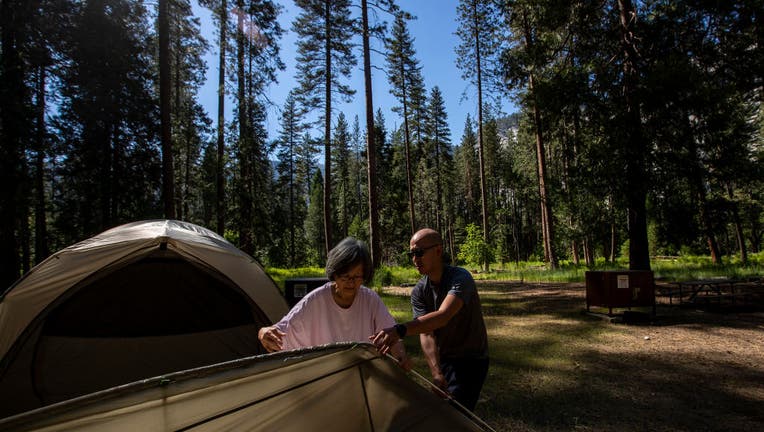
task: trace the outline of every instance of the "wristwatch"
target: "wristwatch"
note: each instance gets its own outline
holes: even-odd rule
[[[400,339],[406,336],[407,331],[407,327],[403,324],[395,324],[395,326],[394,327]]]

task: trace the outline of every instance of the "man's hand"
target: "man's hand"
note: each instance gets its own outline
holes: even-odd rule
[[[369,336],[369,340],[376,346],[380,353],[384,355],[390,352],[392,346],[396,344],[400,339],[396,330],[395,327],[389,327],[379,331],[376,335]]]
[[[432,374],[432,382],[433,386],[431,390],[437,395],[445,398],[452,397],[451,393],[448,390],[448,383],[442,373],[438,372]]]
[[[404,371],[409,372],[413,367],[413,362],[410,357],[409,357],[405,355],[401,358],[397,359],[399,365]]]
[[[445,392],[447,392],[447,384],[448,384],[443,374],[439,372],[433,374],[433,381],[432,381],[437,387]]]
[[[280,330],[275,326],[271,326],[267,327],[262,327],[258,332],[258,337],[263,346],[265,347],[268,352],[272,352],[281,351],[283,348],[283,338],[286,334]]]

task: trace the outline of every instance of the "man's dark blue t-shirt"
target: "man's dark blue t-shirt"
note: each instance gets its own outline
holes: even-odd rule
[[[411,300],[414,319],[438,309],[448,294],[453,294],[463,301],[463,306],[455,316],[451,318],[447,325],[434,332],[441,358],[487,358],[488,354],[487,333],[483,318],[480,301],[474,280],[468,271],[459,267],[445,266],[440,282],[437,286],[426,276],[422,277],[412,291]]]

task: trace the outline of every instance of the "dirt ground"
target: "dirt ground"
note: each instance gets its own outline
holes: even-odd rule
[[[491,345],[491,368],[476,413],[497,430],[528,431],[764,431],[764,310],[759,303],[721,307],[682,307],[670,305],[667,297],[656,295],[657,310],[654,317],[650,308],[630,311],[616,308],[612,317],[607,315],[608,309],[594,308],[587,314],[584,284],[497,282],[478,282]],[[384,289],[391,294],[408,295],[410,288],[393,287]],[[665,291],[659,283],[655,291]]]

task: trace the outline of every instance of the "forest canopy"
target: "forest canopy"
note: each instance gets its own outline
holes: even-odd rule
[[[443,232],[450,258],[465,257],[477,241],[486,264],[539,259],[554,267],[562,260],[592,265],[596,258],[628,257],[632,269],[649,269],[652,255],[707,254],[717,263],[733,255],[745,263],[748,253],[761,251],[763,232],[762,133],[763,9],[763,1],[635,0],[580,1],[548,0],[460,0],[456,3],[460,44],[453,58],[478,101],[478,117],[467,116],[453,143],[441,87],[427,88],[411,27],[418,24],[399,1],[295,0],[298,15],[289,30],[278,24],[284,2],[273,0],[198,0],[214,16],[215,40],[204,39],[191,0],[1,0],[0,5],[0,176],[0,286],[7,286],[50,253],[116,225],[142,219],[176,218],[214,229],[267,266],[322,265],[327,248],[349,235],[371,242],[375,264],[401,264],[411,231],[427,226]],[[280,47],[286,30],[298,34],[294,86],[277,119],[278,133],[270,137],[265,127],[270,101],[265,95],[284,66]],[[373,107],[370,67],[385,71],[374,76],[387,81],[398,105],[389,113]],[[217,118],[210,118],[198,96],[211,67],[220,71]],[[365,119],[338,111],[331,103],[356,98],[365,100]],[[382,42],[384,62],[368,64],[368,37]],[[365,88],[352,88],[347,75],[356,66],[369,73]],[[518,111],[508,114],[498,101],[510,97]],[[218,65],[205,64],[205,53],[218,53]]]

